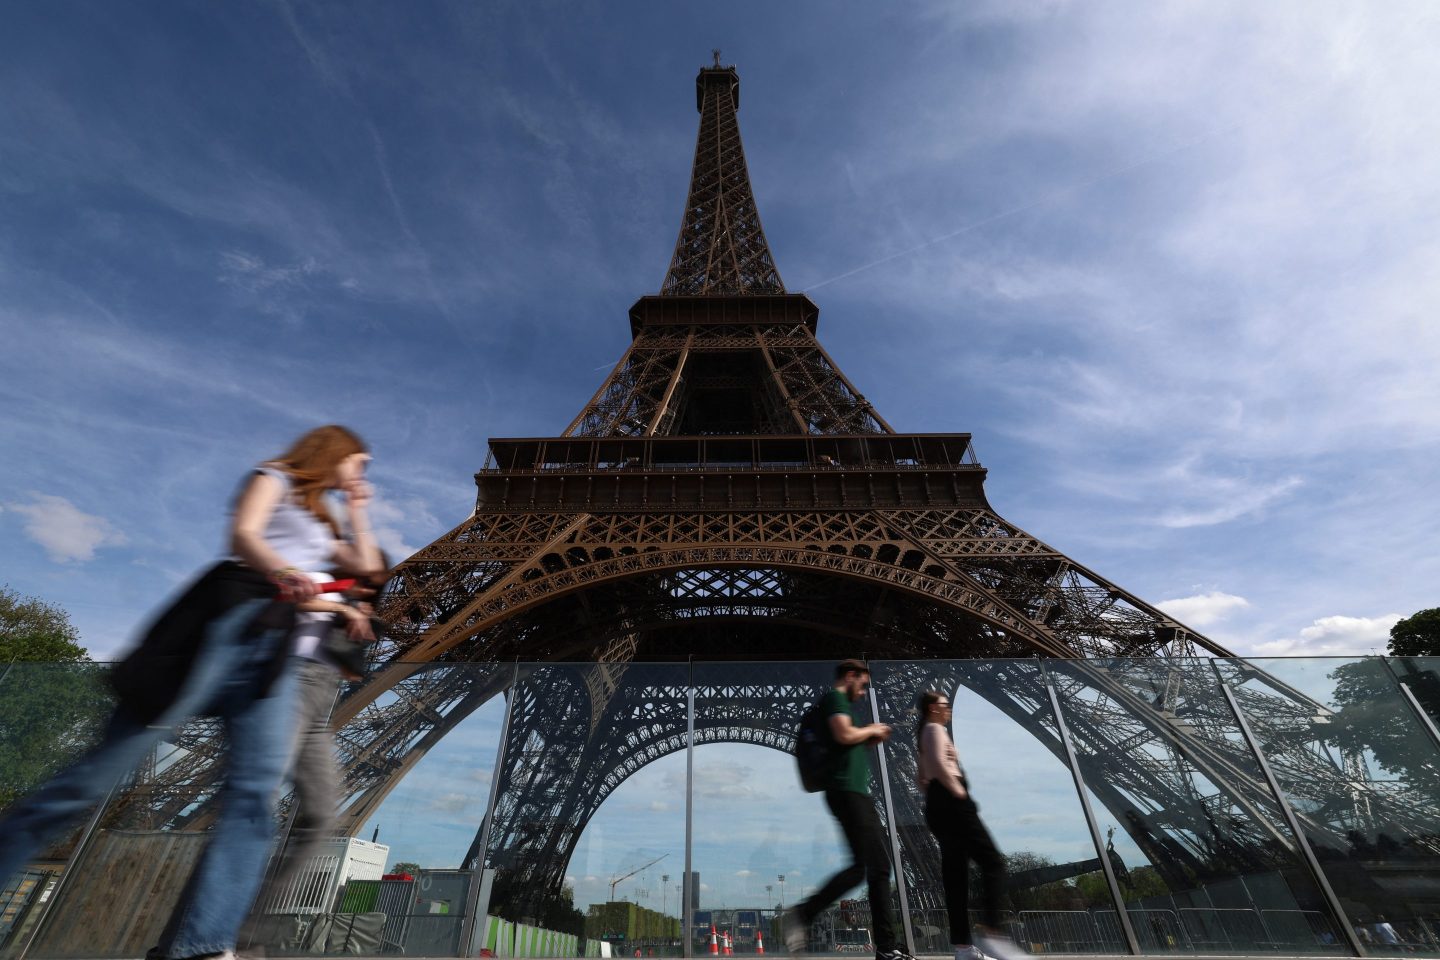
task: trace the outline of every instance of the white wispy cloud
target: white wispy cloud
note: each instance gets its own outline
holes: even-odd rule
[[[43,548],[51,559],[59,563],[84,562],[94,559],[97,550],[105,547],[125,545],[129,540],[108,518],[84,512],[65,497],[31,492],[29,502],[11,502],[6,505],[9,510],[25,518],[24,531],[28,537]]]
[[[476,793],[449,792],[434,798],[431,802],[431,807],[442,814],[453,815],[472,807],[476,807],[483,801]]]
[[[376,495],[370,506],[370,514],[378,544],[388,555],[393,565],[407,558],[420,548],[413,541],[419,536],[425,542],[442,532],[445,528],[425,500],[416,496],[392,496],[377,486]]]
[[[1218,591],[1212,591],[1204,594],[1158,601],[1157,606],[1186,624],[1198,627],[1205,626],[1223,619],[1235,610],[1249,607],[1251,603],[1243,597]]]
[[[1233,488],[1221,496],[1221,502],[1202,509],[1174,510],[1163,513],[1156,521],[1162,526],[1176,528],[1206,526],[1225,523],[1260,510],[1299,487],[1302,482],[1299,477],[1288,477],[1276,482],[1246,489],[1234,489],[1239,484],[1229,483],[1218,484]]]
[[[1389,614],[1376,617],[1358,617],[1343,615],[1334,615],[1319,618],[1300,630],[1296,636],[1263,642],[1256,645],[1253,652],[1257,656],[1358,656],[1385,652],[1390,629],[1402,618],[1402,614]]]

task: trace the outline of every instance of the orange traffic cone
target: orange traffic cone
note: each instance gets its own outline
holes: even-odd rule
[[[764,955],[763,931],[757,927],[756,934],[756,955]]]
[[[719,954],[717,932],[713,921],[711,925],[710,955],[715,956]]]
[[[725,956],[729,956],[733,955],[731,934],[727,931],[723,934],[723,953]]]

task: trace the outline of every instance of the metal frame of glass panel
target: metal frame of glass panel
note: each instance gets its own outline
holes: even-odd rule
[[[1110,861],[1089,798],[1084,778],[1079,766],[1077,754],[1065,720],[1059,697],[1049,671],[1042,662],[1042,670],[1048,695],[1085,820],[1109,891],[1117,913],[1117,917],[1127,948],[1133,956],[1142,952],[1123,897],[1113,865]]]
[[[1356,956],[1363,957],[1367,954],[1306,837],[1299,821],[1254,734],[1246,716],[1233,691],[1220,672],[1218,662],[1212,661],[1220,689],[1236,719],[1240,731],[1257,762],[1297,843],[1303,859],[1312,877],[1341,928],[1341,932]]]
[[[899,896],[899,917],[907,952],[913,955],[915,951],[915,941],[911,921],[907,889],[902,866],[899,834],[895,827],[895,808],[889,779],[886,755],[886,743],[878,744],[879,778],[886,815],[884,826],[890,846],[893,879]],[[872,679],[868,698],[870,702],[872,722],[877,724],[881,722],[877,692]]]
[[[695,719],[695,689],[692,660],[689,667],[687,678],[687,730],[686,763],[685,830],[685,866],[682,878],[682,930],[683,956],[690,959],[693,955],[693,919],[694,905],[692,901],[693,875],[693,823]]]
[[[1410,688],[1396,672],[1393,660],[1397,658],[1381,658],[1389,674],[1405,700],[1437,748],[1440,749],[1440,733],[1431,717]]]
[[[1332,950],[1337,946],[1327,923],[1338,923],[1339,946],[1348,947],[1357,956],[1367,956],[1383,948],[1378,943],[1368,947],[1361,935],[1368,931],[1369,923],[1360,906],[1351,903],[1351,913],[1367,926],[1367,931],[1357,931],[1345,909],[1343,874],[1327,874],[1335,865],[1321,858],[1326,854],[1322,841],[1306,834],[1306,825],[1314,815],[1297,794],[1286,794],[1286,777],[1296,777],[1296,768],[1286,766],[1288,756],[1273,752],[1282,748],[1262,737],[1271,738],[1275,720],[1258,705],[1257,691],[1288,690],[1291,697],[1309,702],[1313,696],[1317,707],[1327,717],[1341,716],[1339,732],[1350,717],[1331,701],[1320,672],[1329,666],[1318,662],[1308,666],[1298,661],[1276,661],[1268,671],[1264,664],[1238,660],[1210,660],[1206,668],[1203,664],[1196,664],[1207,675],[1213,673],[1225,703],[1218,705],[1219,712],[1234,715],[1235,726],[1228,729],[1237,756],[1252,757],[1255,765],[1252,769],[1247,758],[1245,767],[1251,770],[1241,787],[1261,806],[1273,800],[1274,808],[1270,813],[1274,843],[1293,841],[1290,853],[1294,866],[1286,868],[1296,883],[1301,876],[1313,882],[1304,911],[1289,911],[1294,916],[1278,916],[1287,910],[1258,910],[1260,924],[1278,924],[1276,943],[1312,944],[1302,935],[1308,918],[1313,933],[1313,950]],[[1118,936],[1112,941],[1112,950],[1122,940],[1131,954],[1142,954],[1157,947],[1140,936],[1144,932],[1135,925],[1148,914],[1143,913],[1156,905],[1147,901],[1137,900],[1133,910],[1127,906],[1121,875],[1124,868],[1113,865],[1107,854],[1103,830],[1106,802],[1101,793],[1092,799],[1084,770],[1089,769],[1082,754],[1086,742],[1084,730],[1069,722],[1078,716],[1084,719],[1083,705],[1066,701],[1068,683],[1057,683],[1067,668],[1063,663],[1047,664],[1044,660],[1034,664],[1043,679],[1044,693],[1036,692],[1040,704],[1048,698],[1048,707],[1052,711],[1054,727],[1048,730],[1052,750],[1068,766],[1090,841],[1098,856],[1100,869],[1104,878],[1104,894],[1092,876],[1089,886],[1091,907],[1107,915],[1103,918],[1109,924],[1108,909],[1103,906],[1105,892],[1114,906]],[[1420,697],[1406,681],[1401,665],[1395,658],[1344,658],[1344,662],[1369,661],[1389,677],[1388,683],[1372,676],[1369,666],[1363,670],[1370,683],[1380,685],[1366,688],[1376,695],[1375,708],[1381,711],[1395,730],[1402,726],[1409,758],[1405,763],[1433,764],[1435,755],[1440,752],[1440,726],[1437,726],[1437,717],[1431,714],[1422,700],[1427,688],[1420,688]],[[697,704],[697,679],[693,661],[680,681],[682,665],[675,663],[676,679],[670,682],[677,695],[684,683],[683,701],[674,702],[670,716],[679,721],[677,707],[683,706],[686,711],[683,727],[675,723],[675,732],[685,730],[684,866],[680,902],[682,956],[693,957],[698,952],[692,937],[697,909],[693,885],[698,824],[696,823],[696,766],[697,706],[703,713],[705,704]],[[899,901],[898,921],[904,932],[906,947],[913,952],[918,940],[916,924],[923,922],[918,894],[908,889],[902,867],[908,866],[900,824],[896,823],[897,792],[904,789],[903,780],[893,784],[889,781],[892,774],[903,777],[903,770],[898,771],[894,744],[884,744],[878,749],[880,794],[887,812],[885,824]],[[506,688],[507,701],[500,727],[500,737],[495,751],[491,781],[484,807],[484,824],[480,827],[479,848],[488,856],[491,844],[504,842],[493,824],[502,793],[502,777],[511,738],[517,734],[515,724],[520,721],[515,711],[515,695],[522,682],[522,663],[511,665],[512,677]],[[47,927],[64,919],[50,909],[59,902],[66,882],[96,835],[110,801],[124,787],[119,783],[109,799],[92,813],[80,834],[80,840],[71,851],[64,874],[48,897],[43,912],[25,934],[25,943],[11,945],[12,955],[22,960]],[[1429,907],[1412,906],[1413,918],[1391,914],[1404,939],[1411,941],[1403,949],[1418,951],[1421,955],[1440,953],[1440,945],[1435,950],[1418,941],[1418,933],[1407,935],[1402,924],[1414,920],[1418,930],[1423,929],[1430,915],[1421,911]],[[871,719],[881,723],[880,697],[886,697],[886,716],[897,697],[903,698],[903,686],[875,684],[871,692]],[[8,687],[24,682],[23,665],[0,667],[0,683]],[[1395,782],[1395,788],[1421,792],[1405,796],[1427,797],[1429,780]],[[1383,790],[1391,782],[1382,771],[1373,774],[1370,780],[1360,785],[1379,790],[1377,798],[1386,795]],[[1179,913],[1184,914],[1188,901],[1197,909],[1206,906],[1203,896],[1198,900],[1187,900],[1179,888],[1173,895]],[[1211,908],[1198,911],[1205,914],[1204,922],[1211,922],[1210,915],[1226,912],[1226,902],[1217,891]],[[1259,875],[1242,874],[1233,878],[1243,886],[1248,882],[1253,886],[1259,876],[1262,883],[1270,881]],[[1203,951],[1202,940],[1192,942],[1186,937],[1180,942],[1179,949]],[[1070,822],[1065,827],[1065,835],[1074,842],[1079,840],[1078,823]],[[1284,682],[1292,673],[1301,678],[1312,677],[1306,693],[1306,681],[1293,686]],[[1134,711],[1135,707],[1125,705],[1134,702],[1133,696],[1114,701],[1118,709]],[[1367,727],[1353,726],[1351,737],[1359,737],[1363,748]],[[1426,870],[1425,862],[1421,859],[1406,867],[1413,872]],[[1392,689],[1406,705],[1403,708],[1388,702]],[[1365,860],[1364,869],[1372,869],[1367,859],[1377,859],[1371,854],[1351,854]],[[1330,915],[1324,927],[1319,926],[1322,905]],[[1063,789],[1063,778],[1052,778],[1055,789]],[[1318,727],[1323,740],[1330,728]],[[1257,886],[1253,899],[1265,895]],[[1213,690],[1207,682],[1199,693]],[[782,945],[776,943],[771,952],[780,952]],[[1373,691],[1383,691],[1385,703]],[[1204,768],[1201,771],[1206,777],[1214,773]],[[472,929],[472,941],[480,931]],[[478,922],[479,916],[471,918],[471,924]],[[1143,918],[1136,922],[1131,913]],[[1143,674],[1143,665],[1134,665]],[[1232,664],[1238,674],[1226,666]],[[1222,917],[1216,923],[1230,921]],[[1352,717],[1348,722],[1359,723]]]

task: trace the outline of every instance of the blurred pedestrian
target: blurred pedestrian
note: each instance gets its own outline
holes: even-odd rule
[[[273,805],[284,771],[294,727],[294,678],[284,672],[294,611],[274,599],[303,600],[317,593],[314,582],[300,572],[339,563],[358,569],[376,569],[379,561],[365,512],[371,493],[363,478],[368,449],[353,432],[334,424],[307,432],[283,455],[258,467],[241,490],[230,519],[230,556],[203,573],[149,628],[134,652],[113,671],[118,705],[99,744],[69,768],[0,815],[0,878],[7,878],[95,804],[181,723],[200,714],[222,718],[230,747],[226,780],[220,796],[221,812],[169,927],[151,956],[178,958],[228,955],[261,878],[273,828]],[[324,499],[331,489],[345,492],[352,538],[345,543]]]
[[[978,807],[973,798],[948,729],[952,712],[949,700],[943,695],[929,690],[918,697],[920,720],[917,729],[919,787],[925,795],[925,820],[940,846],[943,884],[955,960],[981,960],[982,954],[997,960],[1032,960],[1001,928],[1000,905],[1007,879],[1004,859],[978,815]],[[971,860],[979,866],[982,884],[980,936],[973,940],[969,920],[969,885]]]
[[[296,734],[288,772],[293,791],[289,822],[282,844],[279,858],[257,897],[239,940],[243,949],[263,935],[258,912],[277,895],[283,893],[334,830],[340,798],[340,775],[335,760],[335,738],[329,720],[340,693],[341,680],[360,680],[364,671],[364,646],[376,639],[372,624],[373,608],[369,602],[387,582],[388,571],[359,576],[356,585],[342,594],[326,594],[298,603],[291,650],[298,685]],[[317,582],[349,578],[353,572],[340,567],[328,574],[310,574]],[[388,566],[388,559],[381,555],[382,566]]]
[[[864,879],[867,885],[877,960],[914,960],[900,945],[891,903],[890,864],[882,827],[869,791],[871,772],[866,746],[884,742],[891,734],[891,727],[880,723],[856,724],[851,705],[865,695],[870,683],[870,671],[863,661],[851,659],[837,664],[834,685],[821,700],[833,749],[823,790],[826,804],[840,826],[852,854],[852,863],[829,879],[815,894],[781,915],[781,933],[787,948],[793,955],[805,952],[810,925],[823,910]]]

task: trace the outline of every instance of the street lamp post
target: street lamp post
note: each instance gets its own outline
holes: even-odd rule
[[[785,874],[780,874],[776,876],[780,886],[780,901],[779,905],[782,913],[784,909],[784,892]]]
[[[668,883],[670,879],[670,875],[666,874],[662,874],[662,915],[668,915]]]

